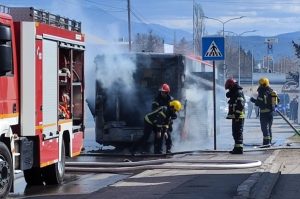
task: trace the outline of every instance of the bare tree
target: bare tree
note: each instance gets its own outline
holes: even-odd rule
[[[159,36],[155,34],[154,34],[152,30],[150,30],[149,33],[137,33],[135,37],[132,46],[133,44],[133,51],[138,52],[163,52],[164,48],[164,40]]]
[[[187,40],[183,37],[180,41],[179,43],[174,46],[174,52],[180,54],[188,54],[189,52],[189,44]]]

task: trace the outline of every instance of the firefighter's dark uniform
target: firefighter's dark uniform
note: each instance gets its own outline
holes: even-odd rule
[[[152,132],[154,132],[155,133],[154,138],[155,136],[154,143],[154,153],[157,154],[162,154],[162,141],[161,137],[163,127],[164,128],[168,128],[168,125],[170,120],[173,116],[175,113],[170,107],[162,106],[150,113],[146,114],[145,118],[144,119],[144,129],[143,136],[141,137],[133,148],[132,152],[136,151],[137,148],[141,147],[145,147],[148,140]]]
[[[228,90],[230,91],[226,93],[226,97],[229,98],[228,104],[229,106],[229,111],[227,117],[227,119],[232,119],[232,133],[234,140],[235,143],[234,148],[230,153],[237,154],[242,154],[243,152],[243,132],[245,113],[245,108],[244,110],[245,104],[245,98],[242,89],[244,89],[237,84],[234,84],[234,86]]]
[[[172,120],[177,118],[176,114],[174,113],[173,117],[170,119],[169,124],[169,128],[163,128],[162,130],[161,143],[165,137],[166,152],[169,153],[171,152],[172,144],[171,134],[172,130],[172,125],[173,121]],[[162,96],[160,91],[155,98],[152,103],[152,111],[154,111],[160,107],[163,106],[169,106],[170,101],[174,100],[173,99],[173,97],[168,94],[165,95],[167,96]]]
[[[258,86],[260,87],[256,90],[258,91],[258,96],[256,100],[252,99],[256,106],[258,106],[260,110],[260,118],[261,128],[263,135],[263,145],[271,145],[272,139],[272,129],[271,129],[273,121],[273,111],[275,110],[277,103],[272,103],[272,97],[278,98],[275,100],[279,100],[277,94],[273,90],[273,89],[268,86],[264,87],[262,86]]]

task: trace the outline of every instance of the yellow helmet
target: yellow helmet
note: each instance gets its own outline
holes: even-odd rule
[[[169,104],[170,107],[174,107],[174,108],[177,113],[180,109],[181,110],[182,105],[181,104],[178,100],[172,100]]]
[[[265,87],[269,86],[269,79],[264,77],[259,80],[259,85],[263,87]]]

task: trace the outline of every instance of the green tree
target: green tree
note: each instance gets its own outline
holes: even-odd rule
[[[295,54],[299,59],[300,57],[300,45],[298,44],[293,41],[292,42],[295,49]]]

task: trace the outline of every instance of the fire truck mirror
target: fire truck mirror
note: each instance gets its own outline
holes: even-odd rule
[[[10,28],[6,26],[0,25],[0,37],[1,45],[3,41],[4,42],[11,41],[11,30]]]
[[[0,25],[0,76],[2,76],[6,74],[7,72],[11,72],[12,70],[12,58],[11,39],[11,30],[10,28],[6,26]]]
[[[2,45],[0,45],[0,76],[2,76],[6,74],[7,72],[11,72],[12,70],[12,50],[10,46]]]

